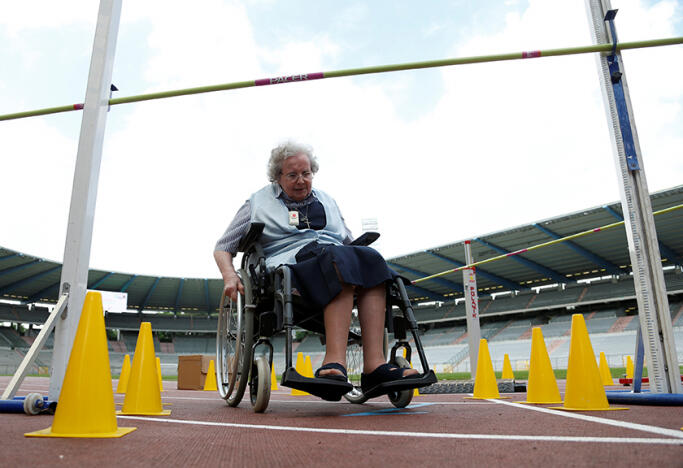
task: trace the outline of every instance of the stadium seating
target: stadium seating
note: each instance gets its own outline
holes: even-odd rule
[[[29,346],[28,342],[23,339],[15,330],[9,327],[0,327],[0,346],[7,346],[17,348],[28,348]]]

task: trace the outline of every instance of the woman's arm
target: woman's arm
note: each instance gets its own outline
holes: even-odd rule
[[[224,283],[224,292],[226,296],[230,297],[233,301],[237,301],[237,292],[244,294],[244,288],[233,266],[233,256],[231,253],[223,251],[214,251],[214,258],[221,273]]]
[[[250,203],[248,199],[241,207],[224,233],[215,245],[214,252],[214,258],[223,278],[225,295],[231,297],[235,302],[237,299],[237,292],[244,293],[244,288],[233,266],[233,252],[237,251],[239,242],[248,230],[250,218]]]

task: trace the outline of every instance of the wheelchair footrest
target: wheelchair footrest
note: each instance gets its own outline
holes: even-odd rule
[[[322,378],[310,378],[300,375],[295,369],[290,367],[282,374],[281,385],[303,391],[328,401],[340,401],[343,396],[354,388],[351,383]]]
[[[437,382],[436,374],[430,369],[427,373],[413,377],[405,377],[396,381],[385,382],[363,392],[364,396],[368,398],[373,398],[395,392],[412,389],[425,387],[433,384]]]

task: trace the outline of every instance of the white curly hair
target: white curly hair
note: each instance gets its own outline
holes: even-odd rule
[[[317,159],[313,154],[313,150],[310,146],[289,140],[280,144],[275,148],[271,150],[271,155],[268,162],[267,174],[270,182],[274,182],[277,181],[282,171],[282,165],[287,158],[301,154],[305,154],[308,158],[310,162],[311,170],[314,174],[318,172],[319,166]]]

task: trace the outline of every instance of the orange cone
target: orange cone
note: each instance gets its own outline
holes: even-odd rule
[[[629,379],[633,379],[634,377],[634,364],[632,359],[630,355],[626,357],[627,362],[626,365],[626,378]]]
[[[508,354],[504,354],[504,360],[503,365],[502,376],[501,374],[502,379],[510,379],[514,380],[514,375],[510,361],[509,355]]]
[[[305,372],[305,366],[303,354],[300,352],[297,353],[297,358],[296,362],[295,369],[301,376],[306,376]],[[291,388],[291,395],[299,396],[308,395],[310,394],[308,393],[297,389]]]
[[[162,375],[161,373],[160,358],[158,357],[155,358],[156,364],[158,377],[159,383],[160,392],[164,392],[163,386]]]
[[[129,382],[122,410],[116,414],[129,415],[168,415],[172,412],[162,408],[160,391],[155,359],[151,323],[142,321],[140,328],[133,360]]]
[[[418,388],[415,388],[413,392],[413,396],[420,396],[420,394]],[[407,354],[407,350],[404,346],[403,351],[403,357],[406,358]],[[409,362],[411,370],[413,367],[412,362]]]
[[[540,327],[534,327],[532,330],[532,341],[529,374],[527,388],[527,400],[521,403],[540,404],[563,403],[556,380]]]
[[[216,374],[214,360],[210,360],[204,387],[203,390],[206,391],[217,391]]]
[[[611,372],[606,359],[605,353],[601,351],[600,356],[600,360],[599,369],[601,377],[602,384],[605,386],[615,385],[612,378]]]
[[[472,397],[464,397],[470,399],[494,399],[509,398],[500,396],[496,379],[486,339],[481,339],[479,346],[474,392]]]
[[[130,374],[131,366],[130,357],[127,353],[124,357],[124,359],[117,387],[116,394],[125,394]]]
[[[313,373],[312,363],[310,355],[306,355],[305,358],[304,372],[303,376],[305,377],[312,378],[314,377],[314,371]]]
[[[111,438],[120,437],[136,429],[132,427],[117,427],[111,374],[101,295],[95,292],[87,292],[82,312],[72,348],[52,426],[46,429],[24,434],[28,437],[102,438]]]
[[[274,366],[274,361],[273,364],[271,368],[271,391],[274,390],[279,390],[277,383],[277,380],[275,371]]]
[[[576,411],[611,410],[628,409],[610,407],[601,380],[599,371],[584,319],[583,314],[573,314],[572,319],[569,358],[567,373],[564,405],[560,407],[553,407],[553,409]]]

